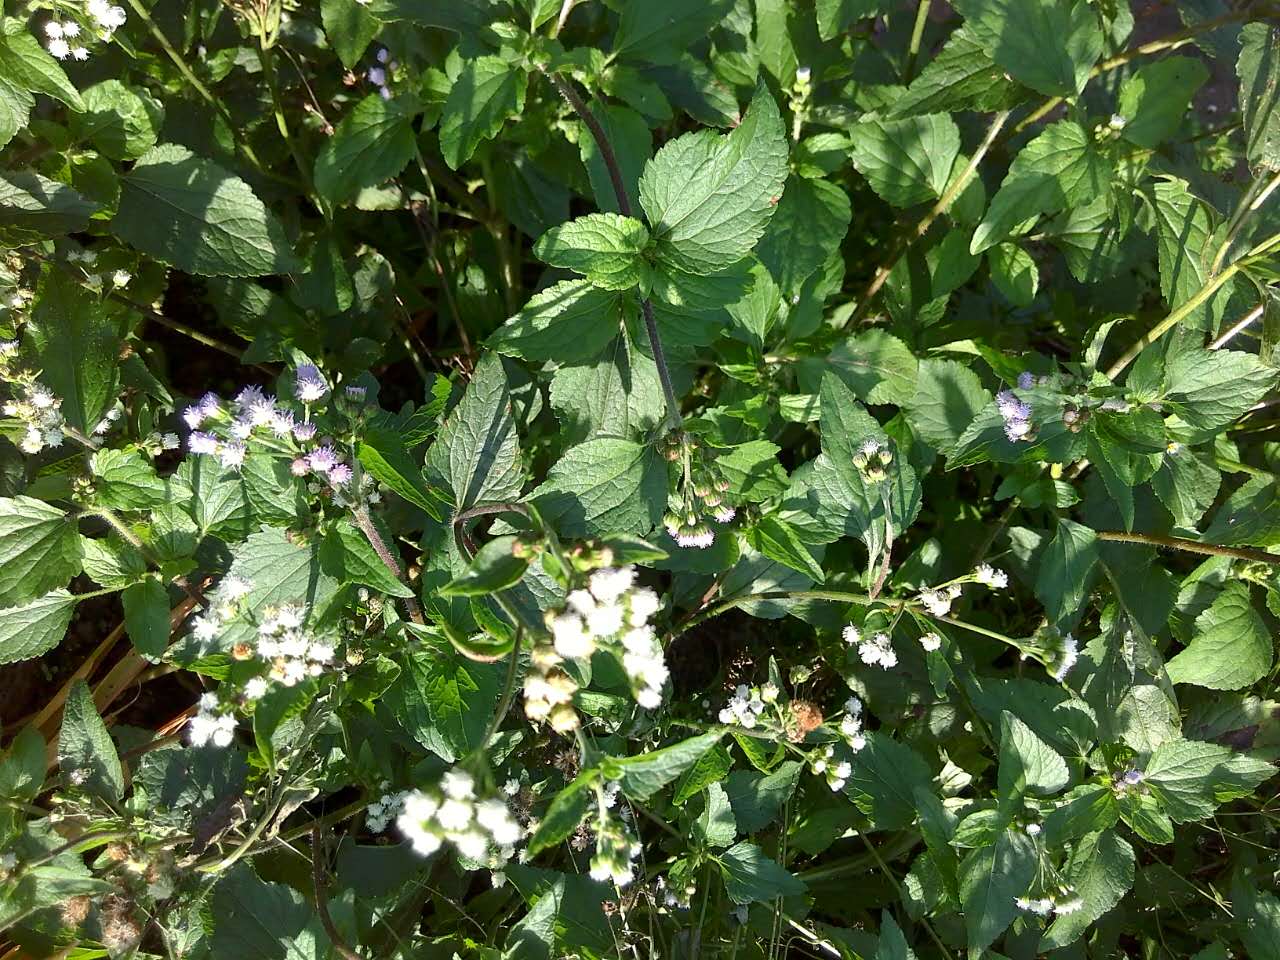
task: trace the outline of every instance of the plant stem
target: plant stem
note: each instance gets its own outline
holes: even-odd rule
[[[1280,556],[1253,549],[1217,545],[1181,538],[1153,534],[1118,531],[1097,531],[1097,539],[1103,541],[1159,546],[1204,555],[1231,557],[1231,558],[1280,565]]]
[[[311,827],[312,876],[315,900],[321,922],[334,950],[345,960],[363,960],[358,954],[346,945],[329,912],[327,893],[323,873],[323,851],[321,826],[317,823]]]
[[[846,324],[846,328],[861,322],[869,311],[873,299],[885,282],[896,264],[913,242],[924,236],[937,218],[947,211],[951,205],[968,184],[1010,116],[1009,111],[1003,111],[995,115],[982,141],[967,164],[921,221],[911,230],[899,235],[885,262],[879,267]]]
[[[633,214],[616,155],[602,126],[569,82],[558,76],[544,71],[544,73],[592,134],[607,170],[616,198],[619,212],[628,218]],[[683,421],[678,402],[675,394],[651,303],[647,296],[640,301],[646,330],[666,402],[668,423],[675,428],[681,428]]]
[[[1265,309],[1265,302],[1257,306],[1210,344],[1210,349],[1215,350],[1220,349],[1239,333],[1250,325],[1262,315]]]
[[[314,196],[315,192],[309,168],[304,164],[301,154],[289,128],[281,98],[273,61],[264,37],[260,35],[257,53],[271,98],[276,126],[287,146],[306,188],[306,193]],[[332,216],[328,203],[318,203],[318,207],[327,221]]]
[[[353,518],[383,563],[396,579],[413,589],[407,582],[399,563],[382,537],[366,507],[361,506],[353,509]],[[416,597],[404,598],[405,606],[412,620],[419,625],[425,625],[425,621]]]
[[[915,65],[921,45],[924,30],[928,20],[932,0],[919,0],[909,46],[903,69],[902,81],[903,85],[909,85],[913,77]]]
[[[492,739],[496,736],[509,710],[514,697],[515,681],[519,672],[519,656],[523,631],[523,627],[517,623],[515,641],[508,657],[508,667],[500,697],[495,714],[474,754],[482,754],[487,748]]]

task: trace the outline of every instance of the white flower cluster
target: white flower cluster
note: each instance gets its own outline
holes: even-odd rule
[[[334,660],[335,650],[333,644],[313,638],[304,628],[307,610],[303,606],[296,604],[284,604],[277,608],[265,608],[258,629],[256,648],[257,655],[271,664],[269,677],[290,688],[308,676],[319,677]],[[266,692],[266,681],[259,677],[246,684],[245,695],[251,699],[256,699]]]
[[[86,61],[90,50],[79,41],[85,31],[81,23],[76,19],[57,20],[46,21],[44,28],[48,52],[57,59],[64,60],[69,57],[78,61]],[[106,0],[87,0],[86,11],[93,27],[103,41],[109,40],[114,32],[125,24],[127,15],[123,7],[111,4]]]
[[[715,541],[715,534],[706,520],[708,516],[718,524],[727,524],[736,518],[736,508],[725,499],[732,486],[698,439],[682,431],[673,431],[663,439],[661,449],[667,460],[683,465],[672,500],[676,505],[664,515],[663,523],[669,535],[680,547],[702,549],[710,547]]]
[[[463,770],[455,769],[445,773],[437,789],[413,790],[403,797],[403,807],[395,822],[419,855],[432,855],[447,843],[453,845],[462,856],[471,861],[483,861],[494,867],[512,858],[524,831],[503,800],[497,796],[477,800],[473,777]]]
[[[17,384],[19,396],[3,403],[3,415],[20,420],[26,429],[18,447],[26,454],[35,454],[46,448],[58,448],[63,444],[65,437],[65,420],[61,412],[61,399],[57,397],[45,386],[34,380],[28,380]],[[7,348],[7,343],[0,346],[0,350]]]
[[[1072,634],[1069,633],[1062,637],[1061,643],[1054,652],[1054,656],[1049,665],[1050,675],[1057,681],[1062,682],[1078,660],[1079,656],[1078,644]]]
[[[735,689],[734,695],[720,711],[718,717],[721,723],[738,725],[748,729],[754,729],[758,724],[760,716],[764,711],[767,704],[760,690],[739,684]],[[776,699],[776,689],[774,693]]]
[[[893,461],[893,454],[888,446],[873,437],[862,442],[857,453],[852,458],[855,466],[860,472],[866,481],[873,483],[879,483],[887,477],[889,468]]]
[[[934,632],[923,633],[919,638],[919,642],[922,648],[927,652],[933,652],[939,650],[942,644],[942,638],[938,633]]]
[[[245,578],[235,575],[228,575],[223,578],[210,598],[206,609],[191,620],[191,634],[198,643],[201,652],[207,651],[209,644],[218,637],[227,622],[239,614],[239,603],[253,588],[252,583]]]
[[[884,632],[878,632],[867,638],[853,625],[849,624],[844,628],[842,635],[844,642],[848,645],[857,647],[859,657],[865,665],[880,665],[885,671],[898,665],[898,658],[888,634]]]
[[[380,96],[385,100],[389,100],[393,95],[389,85],[390,76],[395,72],[398,66],[397,62],[391,59],[389,50],[384,47],[379,49],[376,55],[376,64],[368,68],[366,72],[366,78],[369,83],[377,88]]]
[[[366,806],[365,826],[373,833],[383,833],[400,815],[404,808],[405,799],[409,796],[410,790],[392,791],[385,793],[376,800]],[[383,782],[383,789],[390,784]]]
[[[960,596],[962,589],[961,584],[950,584],[938,588],[922,591],[918,599],[930,615],[937,617],[947,616],[950,612],[953,602]]]
[[[812,773],[824,775],[828,785],[833,792],[837,792],[843,788],[852,772],[852,765],[847,761],[834,761],[835,749],[834,745],[826,745],[811,761]]]
[[[1008,577],[1005,572],[986,563],[981,563],[975,569],[973,576],[977,582],[993,589],[1005,589],[1008,585]]]
[[[620,887],[626,886],[634,877],[633,861],[641,850],[641,844],[630,835],[623,822],[607,816],[602,809],[596,832],[596,851],[591,860],[589,873],[592,879],[602,882],[611,882]]]
[[[225,748],[231,744],[236,726],[236,720],[233,713],[222,709],[218,696],[214,693],[204,693],[198,703],[198,713],[189,720],[187,729],[189,741],[192,746],[199,747],[210,745],[220,748]]]
[[[1000,390],[996,397],[997,408],[1003,420],[1006,437],[1012,442],[1025,441],[1029,442],[1035,439],[1035,430],[1031,421],[1032,411],[1030,405],[1019,398],[1010,389]]]
[[[662,690],[670,676],[658,638],[649,620],[660,608],[660,599],[651,589],[635,586],[635,569],[629,566],[601,568],[590,574],[587,588],[574,590],[568,594],[565,608],[548,619],[555,655],[564,659],[586,659],[598,649],[606,649],[616,656],[628,677],[637,703],[645,709],[655,709],[662,704]]]
[[[845,742],[853,752],[860,752],[866,745],[866,739],[862,720],[863,704],[857,696],[850,696],[844,704],[844,714],[840,720],[839,729],[841,735]]]
[[[1033,898],[1022,896],[1015,898],[1015,905],[1021,910],[1043,917],[1053,914],[1060,915],[1067,915],[1077,912],[1083,908],[1085,902],[1069,887],[1061,885],[1055,895]]]

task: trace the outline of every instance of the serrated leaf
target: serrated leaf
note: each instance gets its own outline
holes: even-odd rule
[[[439,131],[441,151],[446,162],[454,171],[470,159],[478,145],[484,140],[493,138],[502,128],[508,118],[519,114],[524,107],[527,84],[527,73],[496,56],[487,55],[466,61],[451,87],[443,108]]]
[[[882,911],[880,931],[875,960],[915,960],[916,955],[909,947],[902,931],[898,926],[891,913],[887,909]]]
[[[1187,57],[1171,56],[1140,67],[1121,84],[1117,111],[1125,122],[1121,132],[1123,138],[1142,147],[1155,148],[1176,133],[1193,96],[1209,77],[1209,72],[1201,61]]]
[[[992,404],[992,395],[982,385],[978,376],[965,366],[953,360],[926,358],[919,362],[914,395],[906,405],[909,413],[908,421],[915,433],[947,456],[980,412]]]
[[[702,812],[693,821],[693,833],[696,838],[706,845],[714,847],[726,847],[733,843],[739,829],[725,789],[717,782],[712,782],[707,786],[705,806]]]
[[[1261,890],[1240,870],[1233,880],[1231,888],[1231,901],[1233,912],[1233,924],[1245,946],[1246,954],[1251,960],[1280,960],[1280,900],[1272,893]],[[1224,960],[1228,955],[1224,949],[1221,955]]]
[[[822,583],[825,579],[824,571],[790,525],[785,521],[772,514],[761,518],[747,530],[747,540],[757,550],[765,556],[805,575],[816,583]]]
[[[755,833],[772,823],[781,813],[783,805],[795,792],[804,765],[794,761],[786,761],[767,773],[751,771],[733,771],[725,781],[725,788],[737,827],[745,834]]]
[[[1274,775],[1277,770],[1270,764],[1220,745],[1188,740],[1175,740],[1161,745],[1150,757],[1144,773],[1144,784],[1155,794],[1164,810],[1175,822],[1182,823],[1207,818],[1222,803],[1248,795],[1260,784]]]
[[[29,497],[0,498],[0,605],[14,605],[44,594],[56,587],[63,587],[80,571],[81,545],[74,518],[53,506]]]
[[[64,776],[72,777],[73,782],[79,780],[87,791],[110,802],[122,798],[125,786],[124,775],[115,746],[97,710],[87,684],[82,680],[76,680],[69,691],[63,710],[62,725],[58,740],[58,759]]]
[[[853,164],[881,198],[898,207],[907,207],[937,198],[946,189],[960,145],[959,131],[952,119],[943,113],[897,120],[867,119],[851,127]]]
[[[414,596],[413,590],[394,576],[381,560],[363,532],[346,520],[340,520],[329,528],[319,545],[318,554],[321,566],[325,573],[342,583],[352,583],[364,585],[391,596],[405,598]]]
[[[329,942],[314,911],[299,892],[286,884],[262,881],[246,863],[234,865],[214,886],[210,906],[212,929],[209,945],[212,951],[221,956],[255,957],[264,960],[322,960],[329,952]]]
[[[138,451],[111,449],[96,450],[90,461],[90,468],[95,478],[95,492],[100,502],[109,507],[125,510],[146,510],[169,500],[169,488],[167,482],[157,474],[155,468]]]
[[[640,801],[646,800],[695,764],[703,755],[717,744],[722,735],[719,731],[702,734],[663,748],[634,756],[604,758],[600,765],[605,777],[619,781],[623,790],[628,796]]]
[[[730,752],[718,743],[706,753],[688,770],[682,775],[673,793],[672,802],[679,806],[711,785],[723,779],[733,767],[733,760]]]
[[[963,25],[952,33],[941,50],[911,83],[904,94],[894,100],[889,106],[888,117],[892,119],[961,110],[990,111],[1003,109],[1013,105],[1019,97],[1019,89],[991,58],[988,47],[976,39],[968,26]]]
[[[471,382],[459,403],[445,418],[437,438],[426,457],[427,468],[452,492],[456,510],[460,512],[482,502],[508,500],[519,496],[523,471],[505,372],[497,355],[487,354],[478,364]]]
[[[170,635],[170,606],[164,584],[152,577],[148,577],[125,588],[121,596],[127,634],[136,649],[152,662],[158,662],[167,648]]]
[[[13,32],[6,30],[0,37],[0,76],[10,83],[33,93],[40,93],[60,101],[75,111],[82,111],[85,106],[80,93],[71,82],[60,64],[42,46],[35,36],[25,31]]]
[[[1156,182],[1153,189],[1161,291],[1170,309],[1175,309],[1194,297],[1209,279],[1208,260],[1217,249],[1210,239],[1214,228],[1208,207],[1191,193],[1185,180],[1161,179]],[[1231,293],[1231,284],[1226,284],[1191,312],[1184,321],[1185,325],[1203,329],[1214,327],[1221,320]]]
[[[1280,42],[1280,28],[1265,22],[1247,23],[1240,31],[1241,46],[1236,68],[1240,83],[1239,103],[1241,107],[1246,138],[1246,155],[1251,166],[1275,170],[1280,169],[1280,56],[1276,53]]]
[[[610,213],[599,213],[583,216],[551,229],[538,240],[534,247],[535,254],[547,264],[571,270],[584,276],[595,286],[611,290],[625,290],[637,286],[641,276],[641,254],[649,239],[648,231],[639,220]]]
[[[107,79],[89,87],[83,92],[84,112],[72,116],[69,126],[77,140],[91,142],[102,154],[115,160],[132,160],[142,156],[155,145],[165,114],[163,106],[148,93],[135,90],[114,79]]]
[[[60,589],[20,605],[0,609],[0,663],[12,663],[39,656],[57,646],[64,635],[75,609],[76,600],[69,592]]]
[[[501,353],[527,360],[552,360],[567,364],[580,363],[596,357],[618,336],[627,315],[634,312],[634,298],[621,291],[601,289],[587,280],[569,280],[561,282],[538,293],[488,339],[490,346]]]
[[[1017,244],[1005,242],[988,249],[986,255],[992,281],[1001,294],[1016,307],[1028,307],[1035,298],[1039,285],[1039,270],[1030,254]]]
[[[651,0],[641,4],[627,4],[622,7],[617,31],[613,44],[613,55],[624,60],[639,60],[656,64],[669,64],[678,61],[691,44],[704,37],[713,26],[718,23],[732,5],[730,0],[709,0],[692,5],[681,0]]]
[[[1166,664],[1169,680],[1174,683],[1189,683],[1217,690],[1239,690],[1266,676],[1273,663],[1273,641],[1267,626],[1253,607],[1250,589],[1247,583],[1236,580],[1228,583],[1210,607],[1196,618],[1192,642]]]
[[[725,136],[706,130],[684,135],[666,144],[646,167],[639,184],[640,202],[647,216],[659,261],[701,276],[730,266],[749,254],[763,234],[780,197],[787,172],[787,142],[777,106],[764,86],[758,89],[741,123]]]
[[[1040,562],[1040,572],[1036,582],[1036,594],[1045,606],[1046,614],[1052,624],[1071,620],[1080,610],[1090,587],[1093,570],[1098,558],[1096,533],[1089,528],[1063,517],[1059,522],[1054,538],[1046,548]]]
[[[1003,804],[1029,794],[1045,796],[1058,792],[1066,786],[1069,776],[1066,764],[1062,757],[1040,738],[1020,718],[1005,710],[1000,717],[999,794]]]
[[[1193,428],[1206,431],[1220,430],[1233,422],[1257,402],[1277,383],[1277,370],[1264,364],[1254,355],[1238,351],[1193,349],[1178,352],[1166,362],[1164,400],[1168,407]]]
[[[1083,89],[1092,68],[1103,53],[1104,37],[1093,7],[1085,0],[958,0],[955,5],[975,39],[989,50],[994,60],[1020,82],[1046,96],[1074,97]]]
[[[135,248],[164,263],[197,275],[249,277],[290,272],[298,266],[280,220],[264,206],[249,185],[213,161],[198,157],[185,147],[171,143],[158,145],[143,155],[121,182],[120,202],[111,226],[119,237]]]
[[[892,0],[816,0],[815,5],[819,34],[824,41],[831,39],[859,20],[890,12],[893,6]]]
[[[969,951],[978,951],[994,942],[1020,913],[1015,901],[1017,897],[1025,896],[1036,874],[1038,859],[1034,842],[1019,829],[1006,829],[990,844],[971,851],[962,861],[959,868],[959,886],[964,912]]]
[[[439,589],[442,596],[483,596],[513,587],[522,579],[531,562],[529,556],[518,556],[512,551],[520,542],[516,536],[500,536],[484,544],[468,564],[466,571]]]
[[[839,249],[848,231],[852,216],[850,199],[842,188],[826,180],[792,176],[788,181],[774,213],[757,247],[757,255],[781,288],[789,294],[798,293],[806,280],[823,266]]]
[[[5,172],[0,177],[0,243],[13,247],[24,246],[83,230],[87,225],[90,216],[99,209],[99,205],[87,199],[71,187],[31,172]]]
[[[18,132],[28,124],[35,100],[25,88],[0,75],[0,147],[6,146]]]
[[[663,420],[665,405],[656,366],[651,358],[635,348],[624,332],[609,342],[601,353],[584,364],[559,366],[552,375],[549,393],[551,405],[561,423],[561,435],[567,444],[578,444],[592,436],[614,436],[637,440]]]
[[[813,377],[812,371],[829,369],[845,383],[861,401],[871,404],[889,404],[903,406],[910,402],[916,390],[917,360],[908,347],[899,339],[881,330],[870,330],[839,341],[827,356],[824,363],[806,360],[800,364],[800,383],[804,389],[816,392],[820,390],[821,376]]]
[[[435,520],[440,521],[440,504],[422,478],[422,472],[415,464],[399,433],[395,430],[370,427],[365,430],[357,446],[357,456],[363,468],[376,479],[406,500],[422,509]]]
[[[911,824],[915,818],[914,796],[918,789],[929,789],[931,775],[928,766],[915,750],[879,731],[868,733],[866,746],[851,757],[852,772],[844,789],[863,813],[869,816],[878,830],[902,829]]]
[[[1135,860],[1133,847],[1111,830],[1088,836],[1075,846],[1064,870],[1065,879],[1083,902],[1081,909],[1073,913],[1058,916],[1049,927],[1041,943],[1041,949],[1049,950],[1065,946],[1080,937],[1090,925],[1116,906],[1133,885]]]
[[[586,537],[618,532],[644,535],[658,523],[665,508],[667,496],[665,463],[650,446],[616,438],[600,437],[570,448],[552,465],[545,482],[530,495],[544,519],[566,537]]]
[[[353,69],[369,44],[381,29],[381,23],[366,11],[359,0],[321,0],[320,9],[321,19],[327,38],[345,68]]]
[[[333,135],[324,142],[315,159],[314,180],[317,192],[332,204],[337,205],[354,198],[361,189],[379,185],[398,174],[413,156],[415,147],[413,121],[421,106],[412,96],[399,96],[387,100],[375,93],[364,97],[338,125]]]
[[[770,859],[758,846],[743,841],[717,857],[723,873],[727,893],[731,901],[738,904],[768,901],[779,897],[796,896],[805,892],[806,885],[774,860]]]
[[[1029,219],[1087,203],[1108,189],[1112,174],[1111,165],[1095,148],[1088,132],[1076,122],[1063,120],[1051,125],[1022,149],[1012,163],[982,222],[975,231],[969,248],[973,254],[980,253],[1009,236],[1016,226]]]
[[[1225,545],[1241,545],[1272,546],[1280,542],[1280,498],[1275,481],[1265,476],[1253,476],[1230,495],[1219,507],[1203,536],[1206,542]],[[1196,460],[1206,477],[1198,488],[1186,489],[1188,468],[1184,467],[1174,477],[1183,481],[1184,486],[1177,494],[1182,497],[1195,497],[1195,522],[1215,499],[1221,477],[1217,470]],[[1192,460],[1194,456],[1190,451],[1181,451],[1166,458],[1166,465]]]

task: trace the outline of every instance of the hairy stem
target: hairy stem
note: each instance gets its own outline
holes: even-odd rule
[[[353,517],[382,562],[397,580],[409,586],[399,563],[378,530],[366,507],[361,506],[353,509]],[[412,620],[419,625],[424,625],[425,621],[416,597],[404,598],[405,606]]]
[[[317,822],[311,829],[312,878],[317,911],[324,929],[334,950],[345,960],[362,960],[359,954],[346,945],[329,912],[328,899],[323,873],[323,862],[324,858],[321,827]]]
[[[1280,565],[1280,556],[1253,549],[1218,545],[1181,538],[1153,534],[1119,531],[1099,531],[1096,538],[1102,541],[1149,545],[1169,548],[1197,554],[1229,557],[1237,559]]]
[[[570,83],[558,76],[543,71],[582,122],[586,125],[598,147],[616,197],[619,213],[630,218],[632,210],[616,155],[602,126]],[[668,423],[677,429],[683,422],[678,400],[675,394],[650,299],[646,297],[640,301],[646,330],[666,402]]]

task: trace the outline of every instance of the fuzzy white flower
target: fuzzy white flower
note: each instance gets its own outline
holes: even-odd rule
[[[974,575],[978,582],[995,589],[1002,589],[1008,586],[1008,577],[1005,572],[986,563],[981,563],[975,570]]]
[[[929,632],[920,636],[919,641],[923,649],[927,652],[934,652],[941,648],[942,640],[940,635],[933,632]]]
[[[55,58],[61,60],[65,59],[71,54],[71,48],[67,41],[61,37],[49,40],[47,47],[49,54]]]
[[[581,617],[570,613],[563,613],[552,619],[551,628],[554,647],[557,654],[567,659],[585,658],[591,655],[595,649],[594,637],[588,631]]]

